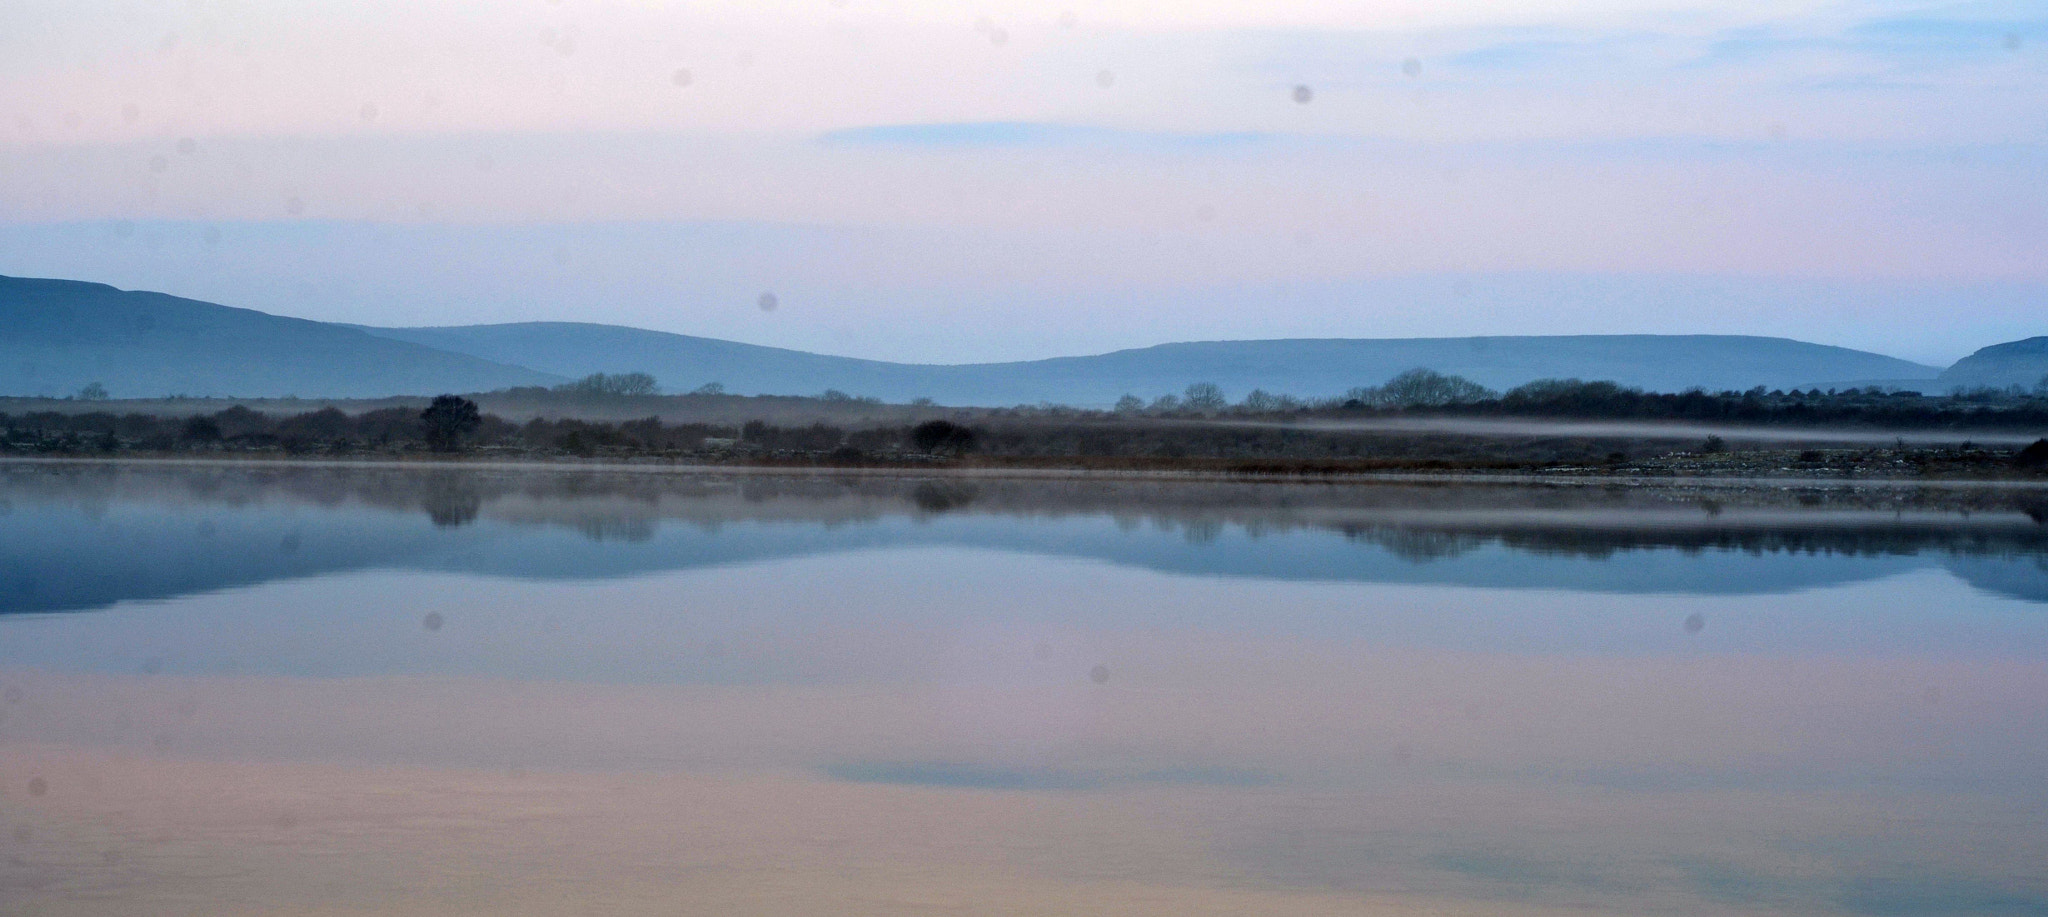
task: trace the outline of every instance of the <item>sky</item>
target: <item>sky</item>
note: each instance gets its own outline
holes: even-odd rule
[[[316,319],[405,326],[551,319],[605,322],[857,356],[931,363],[1031,358],[1195,339],[1573,333],[1745,333],[1795,337],[1945,364],[1983,345],[2048,332],[2048,5],[2033,3],[1540,0],[1534,2],[761,0],[679,3],[650,0],[187,0],[11,0],[0,7],[0,274],[93,280]]]

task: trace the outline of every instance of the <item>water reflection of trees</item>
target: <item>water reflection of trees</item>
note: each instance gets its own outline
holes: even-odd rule
[[[581,519],[574,526],[585,537],[597,542],[645,543],[652,540],[656,530],[656,520],[645,517],[619,517],[598,516]]]
[[[1691,556],[1708,552],[1827,557],[1913,556],[1930,552],[2009,560],[2030,559],[2048,571],[2048,533],[2019,530],[2001,532],[1959,531],[1936,525],[1866,528],[1860,527],[1677,529],[1671,527],[1584,529],[1538,529],[1473,526],[1464,528],[1430,525],[1346,525],[1336,527],[1347,540],[1376,546],[1405,559],[1427,561],[1459,556],[1493,545],[1525,554],[1603,560],[1634,552],[1672,549]]]
[[[420,503],[433,525],[440,528],[455,527],[473,522],[481,513],[484,497],[475,484],[464,475],[449,473],[439,473],[427,477],[420,498]]]
[[[979,491],[972,484],[958,481],[925,481],[917,484],[910,492],[911,502],[921,511],[929,513],[942,513],[965,508],[976,500]]]
[[[1507,486],[1445,480],[1333,485],[1097,478],[1032,479],[800,474],[680,473],[593,469],[436,468],[260,465],[183,466],[179,465],[0,465],[0,484],[12,502],[64,503],[86,513],[125,501],[244,507],[271,505],[353,506],[425,516],[434,526],[453,527],[490,519],[516,525],[561,526],[596,541],[646,541],[665,523],[710,529],[736,522],[842,525],[966,512],[1024,518],[1094,517],[1130,532],[1142,526],[1179,533],[1190,543],[1209,544],[1234,531],[1250,538],[1291,531],[1328,531],[1417,562],[1453,557],[1493,544],[1517,552],[1598,559],[1649,549],[1868,557],[1938,551],[1971,556],[2048,556],[2048,494],[2029,488],[1850,487],[1835,483],[1788,487],[1615,484]]]
[[[1378,546],[1399,557],[1416,562],[1425,562],[1459,556],[1481,548],[1488,543],[1488,539],[1480,535],[1399,527],[1346,524],[1337,527],[1347,540]]]

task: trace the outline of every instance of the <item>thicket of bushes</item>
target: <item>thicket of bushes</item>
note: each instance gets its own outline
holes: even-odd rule
[[[0,453],[71,455],[135,453],[276,453],[290,455],[399,455],[421,452],[476,452],[514,456],[632,457],[845,462],[911,460],[979,453],[1020,460],[1311,461],[1490,466],[1626,462],[1642,450],[1672,451],[1627,433],[1600,437],[1438,435],[1294,421],[1408,415],[1649,420],[1885,428],[2048,429],[2048,392],[1984,391],[1936,397],[1871,390],[1648,393],[1606,382],[1546,379],[1497,394],[1457,377],[1416,370],[1353,398],[1309,404],[1257,393],[1232,406],[1216,386],[1196,385],[1169,406],[1145,405],[1104,412],[1051,406],[952,411],[953,420],[788,423],[666,423],[655,417],[623,421],[539,419],[520,424],[481,411],[465,397],[442,395],[429,408],[391,407],[350,414],[333,407],[288,415],[270,415],[242,406],[190,417],[107,411],[0,413]],[[596,397],[637,398],[652,380],[630,376],[585,380]],[[1690,452],[1727,451],[1718,436]],[[1988,453],[1969,460],[2006,460]]]
[[[1303,399],[1254,390],[1234,404],[1213,384],[1192,384],[1183,395],[1164,395],[1150,402],[1126,394],[1111,411],[1121,416],[1188,417],[1247,417],[1277,415],[1365,415],[1410,414],[1547,418],[1672,420],[1745,423],[1846,424],[1892,427],[1968,426],[2038,426],[2048,423],[2048,385],[2027,389],[1981,388],[1938,395],[1872,388],[1724,391],[1648,392],[1611,382],[1556,379],[1535,381],[1500,393],[1458,376],[1420,369],[1401,373],[1383,385],[1355,388],[1337,398]]]
[[[388,408],[351,415],[333,407],[289,416],[272,416],[242,406],[186,417],[113,412],[0,414],[0,453],[31,454],[279,452],[294,455],[477,451],[495,451],[582,456],[718,453],[828,455],[850,458],[873,454],[956,454],[973,449],[974,432],[949,422],[850,430],[823,423],[782,428],[759,421],[734,426],[696,423],[667,424],[654,417],[617,423],[564,419],[536,419],[520,425],[490,414],[476,414],[467,400],[445,395],[427,410]]]

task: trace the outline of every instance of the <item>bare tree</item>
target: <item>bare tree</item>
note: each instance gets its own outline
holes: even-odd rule
[[[1183,406],[1190,410],[1207,412],[1221,410],[1229,404],[1220,387],[1212,383],[1198,382],[1188,386],[1183,393],[1182,402]]]
[[[555,387],[557,391],[573,394],[612,397],[646,396],[656,394],[659,388],[655,377],[645,372],[631,372],[619,374],[600,373],[592,374],[574,382]]]

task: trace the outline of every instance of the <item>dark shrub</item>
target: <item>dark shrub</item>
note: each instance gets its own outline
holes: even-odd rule
[[[186,419],[180,430],[180,438],[188,442],[201,443],[219,442],[223,437],[223,433],[219,424],[211,417],[203,415],[195,415]]]
[[[942,452],[960,454],[970,451],[974,447],[976,438],[972,429],[941,419],[928,421],[918,425],[911,432],[912,443],[918,450],[934,454]]]
[[[421,413],[420,418],[426,440],[432,450],[442,452],[454,452],[460,449],[462,438],[477,429],[482,423],[480,411],[474,402],[456,395],[442,395],[436,397],[427,409]]]

